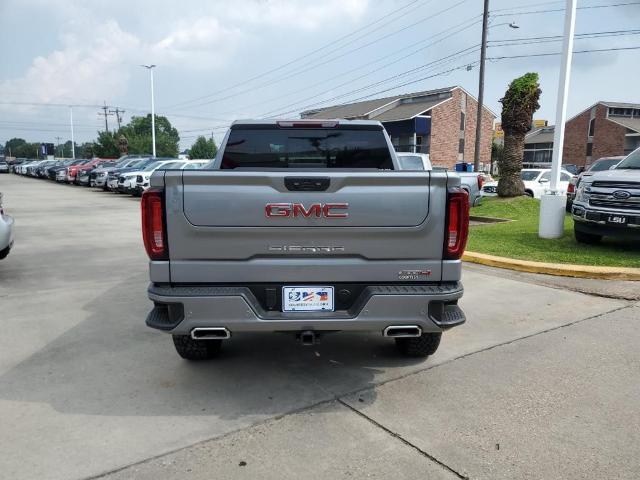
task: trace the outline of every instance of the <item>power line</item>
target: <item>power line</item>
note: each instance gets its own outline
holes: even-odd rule
[[[322,103],[339,99],[349,95],[355,93],[383,84],[401,77],[415,73],[428,67],[433,67],[445,60],[457,60],[461,56],[469,55],[479,50],[479,43],[454,53],[440,58],[427,63],[376,82],[372,83],[351,91],[338,95],[326,100],[311,105],[313,106]],[[309,98],[296,102],[281,108],[287,108],[311,99]],[[260,116],[273,116],[274,111]],[[291,112],[283,112],[287,114]]]
[[[491,17],[500,17],[518,15],[523,15],[536,14],[556,12],[563,12],[566,10],[563,8],[559,8],[557,9],[550,9],[529,11],[513,13],[506,13],[492,14]],[[627,2],[625,3],[585,6],[577,7],[577,10],[595,9],[616,7],[627,6],[640,5],[640,2]]]
[[[394,60],[386,63],[380,67],[369,71],[344,83],[335,86],[328,90],[316,93],[314,96],[321,95],[330,91],[371,75],[387,68],[453,36],[460,33],[477,24],[481,15],[476,15],[464,21],[417,42],[372,61],[366,63],[348,71],[332,76],[332,80],[342,77],[366,67],[370,65],[378,63],[392,57],[394,57],[412,47],[422,44],[447,32],[454,30],[454,32],[436,40]],[[328,84],[325,79],[314,84],[305,86],[304,88],[262,101],[254,103],[248,106],[240,107],[239,110],[243,110],[285,98],[289,98],[297,93],[306,92],[315,87]],[[307,101],[308,97],[291,104],[292,105],[302,102]]]
[[[324,61],[320,63],[312,64],[306,68],[296,71],[290,73],[272,80],[260,85],[224,96],[212,99],[205,102],[201,102],[198,106],[208,105],[214,103],[230,99],[243,94],[272,85],[307,72],[332,62],[343,57],[361,50],[367,47],[379,42],[426,21],[434,18],[455,8],[469,0],[460,0],[459,2],[435,13],[392,32],[341,54],[337,56]],[[194,108],[192,107],[180,107],[183,108]]]
[[[499,60],[508,59],[523,58],[536,57],[551,56],[560,55],[562,52],[552,52],[548,53],[543,53],[529,54],[506,56],[492,57],[486,59],[488,60]],[[600,49],[596,49],[574,50],[573,53],[576,54],[586,53],[601,52],[619,51],[636,50],[640,49],[640,46],[634,46],[632,47],[620,47]]]
[[[233,89],[246,84],[275,72],[293,64],[327,48],[364,30],[396,14],[417,3],[421,6],[431,0],[420,2],[414,0],[386,14],[350,33],[336,39],[322,46],[295,58],[285,63],[266,71],[256,75],[242,82],[222,89],[206,95],[189,100],[181,102],[165,107],[166,108],[172,108],[178,105],[195,102]],[[387,21],[384,25],[391,23]]]

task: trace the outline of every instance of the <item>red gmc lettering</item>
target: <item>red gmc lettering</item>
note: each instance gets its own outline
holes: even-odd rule
[[[322,209],[321,204],[312,204],[307,211],[302,203],[294,203],[293,206],[293,216],[295,217],[302,216],[308,218],[314,215],[320,218]]]
[[[335,210],[348,210],[348,203],[329,203],[325,204],[317,203],[312,204],[307,208],[301,203],[270,203],[265,205],[265,213],[267,218],[276,217],[300,217],[309,218],[313,217],[320,218],[344,218],[348,217],[348,213],[344,211],[338,212]]]

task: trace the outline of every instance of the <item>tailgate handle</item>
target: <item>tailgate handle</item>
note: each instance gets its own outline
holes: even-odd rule
[[[326,191],[330,185],[330,177],[285,177],[285,187],[290,191]]]

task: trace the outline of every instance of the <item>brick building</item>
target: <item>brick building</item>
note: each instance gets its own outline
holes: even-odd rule
[[[435,90],[425,91],[305,111],[300,114],[303,119],[367,119],[380,121],[387,131],[397,151],[404,151],[428,153],[433,165],[451,168],[458,162],[466,162],[473,163],[477,109],[477,100],[461,87],[456,86]],[[496,115],[484,106],[480,162],[488,167],[491,157],[492,129]]]
[[[567,121],[565,125],[565,136],[563,152],[563,163],[588,166],[594,161],[600,158],[605,157],[626,155],[640,146],[640,104],[625,103],[600,101],[584,110]]]

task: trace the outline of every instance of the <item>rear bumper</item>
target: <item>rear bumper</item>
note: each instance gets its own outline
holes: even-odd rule
[[[147,295],[155,304],[146,321],[148,326],[175,334],[189,334],[194,328],[211,327],[225,327],[231,332],[262,332],[311,330],[316,331],[378,331],[382,333],[386,327],[394,325],[417,325],[425,332],[439,332],[466,322],[465,316],[457,305],[457,301],[463,294],[463,286],[458,282],[428,285],[379,285],[367,287],[348,310],[329,312],[287,313],[265,310],[248,287],[189,286],[175,287],[166,285],[150,284]]]

